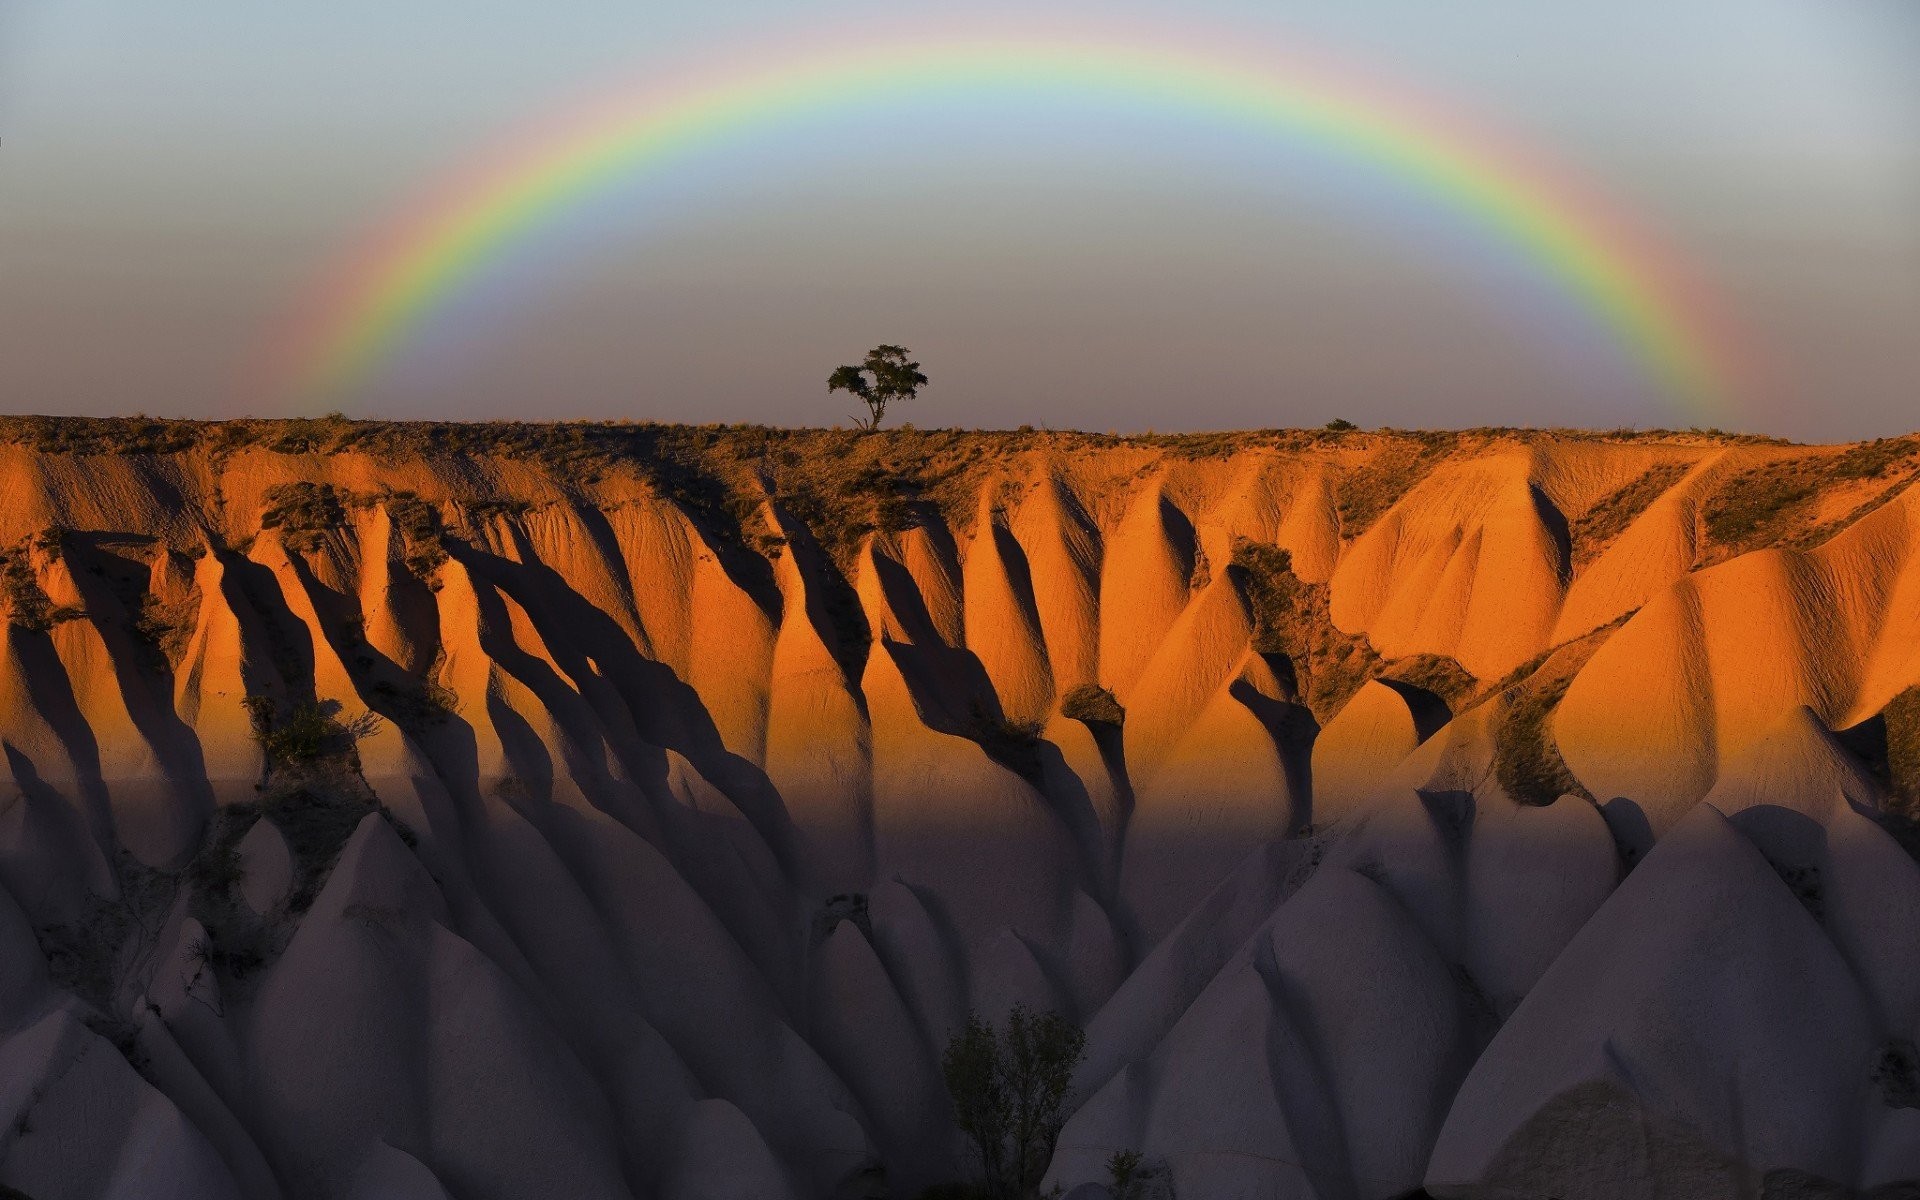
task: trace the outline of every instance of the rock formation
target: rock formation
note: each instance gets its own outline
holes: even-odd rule
[[[1072,1191],[1133,1149],[1182,1197],[1893,1195],[1920,1162],[1920,492],[1920,438],[1823,448],[1701,434],[1244,434],[1171,438],[594,426],[13,419],[0,428],[0,1183],[37,1200],[911,1196],[967,1172],[938,1067],[953,1028],[1018,1003],[1069,1013],[1090,1037],[1051,1178]]]

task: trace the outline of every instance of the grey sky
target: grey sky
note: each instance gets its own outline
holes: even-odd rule
[[[1423,224],[1240,134],[1157,114],[1017,111],[1018,99],[802,124],[693,155],[668,178],[636,182],[481,284],[418,352],[356,399],[360,411],[419,416],[579,415],[822,423],[843,415],[820,387],[827,369],[881,339],[907,342],[936,380],[912,417],[924,424],[1048,424],[1125,429],[1318,424],[1338,414],[1369,424],[1688,424],[1689,416],[1623,386],[1618,364],[1579,346],[1526,289]],[[905,23],[946,6],[741,2],[676,7],[504,0],[268,6],[236,0],[13,0],[0,6],[0,353],[10,411],[224,414],[275,411],[276,400],[241,389],[242,369],[319,275],[406,196],[515,126],[595,86],[800,28],[856,30],[876,10]],[[1546,146],[1697,264],[1764,350],[1774,392],[1727,423],[1806,438],[1856,437],[1920,427],[1920,5],[1756,0],[1571,7],[1530,3],[1212,3],[1130,6],[1148,19],[1203,22],[1257,39],[1305,38]],[[862,185],[878,143],[906,182]]]

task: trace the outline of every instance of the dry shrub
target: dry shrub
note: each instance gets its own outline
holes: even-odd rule
[[[1063,697],[1060,706],[1061,715],[1090,724],[1101,723],[1116,726],[1124,724],[1125,712],[1113,693],[1105,688],[1089,684],[1074,688]]]
[[[1847,517],[1850,522],[1898,493],[1913,478],[1915,454],[1920,452],[1920,435],[1862,443],[1835,453],[1811,453],[1783,458],[1755,466],[1726,481],[1706,502],[1704,517],[1707,537],[1727,555],[1775,545],[1803,546],[1819,539],[1830,527],[1810,527],[1806,516],[1821,493],[1839,483],[1892,479],[1888,487]]]
[[[1676,484],[1693,467],[1690,462],[1660,463],[1594,505],[1570,524],[1569,533],[1572,546],[1572,565],[1576,571],[1589,563],[1657,499]]]

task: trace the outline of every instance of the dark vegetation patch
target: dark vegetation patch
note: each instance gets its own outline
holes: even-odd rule
[[[327,533],[340,529],[345,523],[347,506],[354,498],[351,493],[330,484],[301,481],[274,487],[265,494],[266,506],[260,518],[261,527],[281,530],[281,541],[290,549],[304,553],[312,553],[319,550]]]
[[[0,551],[0,588],[4,588],[13,626],[43,633],[62,623],[86,617],[85,611],[76,607],[54,605],[40,585],[32,563],[30,546],[37,545],[43,552],[57,555],[59,544],[56,539],[49,550],[49,538],[59,539],[59,531],[49,531],[14,548]]]
[[[1582,666],[1614,630],[1628,619],[1629,613],[1571,643],[1542,654],[1512,672],[1492,690],[1506,695],[1510,705],[1495,734],[1494,770],[1497,781],[1510,797],[1521,804],[1549,805],[1566,793],[1596,801],[1568,768],[1551,733],[1551,717]]]
[[[171,603],[163,602],[151,589],[156,563],[168,564],[186,576],[191,574],[173,551],[149,536],[123,534],[95,534],[75,537],[75,544],[66,553],[66,559],[84,594],[103,587],[111,596],[124,618],[134,652],[142,656],[142,666],[163,677],[181,661],[197,624],[199,596],[190,585]],[[100,623],[104,614],[96,612],[88,614]]]
[[[290,939],[298,919],[310,909],[352,834],[366,816],[380,812],[409,843],[413,835],[368,795],[359,790],[310,781],[272,788],[260,801],[230,805],[218,812],[202,850],[184,873],[193,890],[191,911],[207,931],[201,951],[205,964],[224,984],[244,983],[270,964]],[[271,820],[286,842],[293,862],[293,879],[283,920],[270,913],[265,919],[252,912],[237,890],[244,876],[238,845],[262,818]]]
[[[1885,1104],[1894,1108],[1920,1109],[1920,1050],[1913,1041],[1903,1038],[1893,1038],[1884,1043],[1874,1062],[1872,1078]]]
[[[166,604],[151,592],[143,591],[134,600],[130,609],[132,626],[138,640],[154,649],[171,669],[181,662],[195,630],[196,606],[190,597],[184,603]]]
[[[418,837],[379,803],[366,789],[318,786],[309,782],[271,791],[261,803],[261,815],[272,820],[288,844],[296,867],[294,886],[287,905],[290,911],[303,914],[316,898],[353,832],[369,814],[380,813],[404,841],[412,845]]]
[[[385,506],[393,525],[402,535],[407,566],[417,577],[426,578],[449,559],[445,545],[446,532],[439,508],[410,491],[392,492],[384,497]]]
[[[1336,421],[1321,429],[1277,429],[1124,435],[1050,430],[919,430],[910,425],[869,434],[847,429],[791,429],[741,424],[699,426],[617,421],[461,422],[358,420],[336,413],[310,418],[242,418],[208,421],[141,416],[120,417],[0,416],[0,444],[22,445],[42,453],[84,455],[167,455],[206,451],[222,455],[257,449],[286,455],[354,451],[397,456],[431,453],[478,456],[536,457],[558,465],[599,466],[625,456],[639,443],[656,447],[661,439],[711,444],[717,437],[830,437],[836,442],[858,436],[897,441],[955,436],[1022,449],[1041,442],[1065,449],[1130,445],[1160,449],[1185,458],[1212,458],[1259,446],[1295,450],[1338,442],[1343,435],[1390,440],[1430,438],[1507,439],[1522,444],[1545,440],[1583,442],[1660,442],[1697,445],[1786,445],[1783,439],[1716,430],[1491,428],[1428,432],[1384,430],[1359,435],[1351,422]]]
[[[1341,536],[1349,539],[1359,536],[1459,446],[1464,435],[1450,432],[1397,432],[1364,466],[1344,472],[1335,487],[1335,503],[1339,515]]]
[[[1326,585],[1305,583],[1292,572],[1290,554],[1282,548],[1245,539],[1235,540],[1231,564],[1252,611],[1254,628],[1252,646],[1257,653],[1286,660],[1296,695],[1323,725],[1362,685],[1381,670],[1382,662],[1364,639],[1342,633],[1331,623]]]
[[[35,932],[53,982],[102,1012],[112,1012],[123,970],[138,954],[139,948],[160,933],[175,894],[172,882],[164,873],[148,868],[121,849],[112,863],[120,895],[111,900],[89,892],[82,910],[70,921],[37,926]]]
[[[127,417],[82,418],[37,416],[0,416],[0,441],[24,445],[45,454],[108,455],[158,455],[185,454],[206,445],[220,436],[215,430],[226,423],[156,418],[139,415]]]
[[[379,811],[392,822],[403,841],[413,844],[414,834],[382,807],[361,774],[358,743],[381,733],[382,719],[370,712],[348,717],[313,702],[295,703],[282,715],[279,706],[269,697],[251,696],[244,701],[268,764],[259,812],[275,821],[298,862],[315,866],[323,876],[313,881],[315,891],[350,833],[366,815]]]
[[[1572,546],[1572,565],[1576,572],[1590,563],[1659,497],[1671,488],[1693,468],[1691,463],[1674,462],[1656,465],[1637,478],[1601,500],[1570,524],[1569,533]]]
[[[248,909],[236,891],[245,875],[238,845],[261,816],[262,804],[247,801],[223,807],[214,817],[200,851],[186,869],[185,878],[193,889],[190,911],[207,932],[189,956],[193,973],[212,972],[215,979],[244,981],[267,964],[275,954],[275,931]],[[181,981],[189,995],[197,995],[197,977]]]
[[[468,521],[477,524],[485,523],[502,517],[522,517],[534,507],[529,501],[514,499],[486,499],[472,502],[464,505]]]
[[[277,957],[324,886],[351,835],[368,815],[379,814],[409,846],[418,841],[412,830],[382,806],[361,775],[357,743],[377,733],[378,718],[343,719],[312,703],[297,703],[284,712],[268,698],[254,696],[245,702],[267,761],[267,774],[257,801],[226,805],[216,814],[199,853],[180,876],[191,889],[191,911],[206,930],[204,945],[195,948],[197,968],[213,972],[223,987],[245,984]],[[260,819],[270,820],[289,848],[294,874],[284,913],[262,917],[252,912],[237,891],[244,874],[238,845]]]
[[[1038,786],[1043,774],[1040,750],[1042,726],[1037,723],[1012,721],[996,708],[975,701],[962,735],[978,743],[991,760]]]
[[[1089,724],[1105,724],[1117,727],[1124,723],[1125,712],[1112,691],[1097,685],[1087,684],[1072,689],[1061,699],[1060,710],[1063,716]]]
[[[1570,676],[1552,682],[1524,688],[1512,703],[1496,737],[1495,767],[1497,780],[1511,798],[1523,804],[1548,806],[1564,794],[1587,794],[1565,763],[1551,735],[1548,721],[1571,681]]]
[[[345,528],[350,510],[383,505],[402,540],[406,565],[416,575],[424,579],[450,558],[446,548],[447,532],[438,506],[409,491],[359,493],[330,484],[301,481],[274,487],[266,493],[267,506],[261,516],[262,528],[279,528],[283,544],[293,551],[310,554],[319,551],[327,534]],[[525,504],[499,502],[491,507],[498,511],[525,511]]]
[[[1755,466],[1724,482],[1706,502],[1704,517],[1708,538],[1727,555],[1773,545],[1800,546],[1815,544],[1834,529],[1831,525],[1809,526],[1806,515],[1821,492],[1835,484],[1868,480],[1888,480],[1894,485],[1845,518],[1852,521],[1893,496],[1912,479],[1915,453],[1920,453],[1920,437],[1910,436],[1858,444],[1840,452],[1796,455]]]
[[[1261,449],[1289,452],[1365,448],[1368,460],[1343,472],[1336,490],[1344,535],[1361,533],[1445,456],[1496,442],[1648,440],[1689,445],[1764,441],[1709,432],[1533,430],[1393,431],[1357,432],[1336,421],[1331,429],[1119,435],[1038,430],[789,429],[749,425],[676,425],[611,422],[368,422],[331,414],[318,418],[201,422],[139,418],[0,417],[0,440],[55,454],[130,455],[207,454],[217,459],[243,452],[306,455],[364,454],[389,463],[415,458],[469,458],[526,463],[544,470],[561,491],[573,491],[611,477],[636,478],[683,509],[724,544],[753,547],[761,536],[754,514],[769,497],[809,526],[826,552],[844,568],[867,533],[900,531],[936,514],[958,532],[971,527],[980,478],[1004,467],[1022,452],[1129,448],[1154,451],[1171,460],[1208,460]],[[372,501],[323,484],[294,484],[272,497],[272,516],[297,550],[315,546],[353,504]],[[473,522],[526,511],[525,500],[486,500],[466,505]],[[427,560],[435,557],[431,538],[415,538]]]
[[[356,747],[359,741],[378,732],[379,717],[366,713],[348,719],[336,715],[332,710],[315,702],[299,702],[283,710],[274,697],[255,695],[243,699],[255,737],[266,757],[269,775],[277,769],[300,771],[330,762],[357,775],[360,766]]]
[[[1380,672],[1380,678],[1409,684],[1440,698],[1452,713],[1462,712],[1480,689],[1479,681],[1453,658],[1439,655],[1421,654],[1393,660]]]
[[[138,1045],[137,1029],[127,1004],[132,991],[143,990],[157,944],[178,894],[178,877],[143,865],[122,849],[116,851],[111,865],[119,894],[111,900],[90,891],[80,912],[66,921],[35,924],[34,932],[52,983],[74,995],[84,1006],[78,1014],[83,1024],[112,1044],[135,1071],[147,1075],[150,1065]]]
[[[1882,823],[1913,857],[1920,861],[1920,684],[1899,693],[1880,714],[1884,744],[1884,779],[1890,793]]]

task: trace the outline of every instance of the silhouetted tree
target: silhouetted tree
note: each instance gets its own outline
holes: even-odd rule
[[[858,427],[871,431],[878,428],[890,401],[915,399],[919,388],[928,384],[928,377],[920,371],[920,363],[910,360],[906,348],[895,345],[880,345],[870,351],[861,365],[843,365],[835,369],[828,379],[829,393],[844,389],[859,398],[869,409],[868,418],[852,417]]]
[[[985,1190],[994,1197],[1007,1195],[1006,1146],[1010,1106],[996,1032],[976,1014],[970,1014],[967,1024],[950,1041],[943,1057],[943,1071],[954,1109],[957,1126],[977,1147]]]
[[[1073,1074],[1084,1057],[1085,1031],[1057,1012],[1034,1013],[1017,1003],[1008,1014],[1004,1032],[998,1032],[974,1013],[948,1043],[942,1066],[958,1125],[977,1149],[986,1194],[999,1200],[1024,1200],[1035,1195],[1052,1157],[1065,1119]]]

